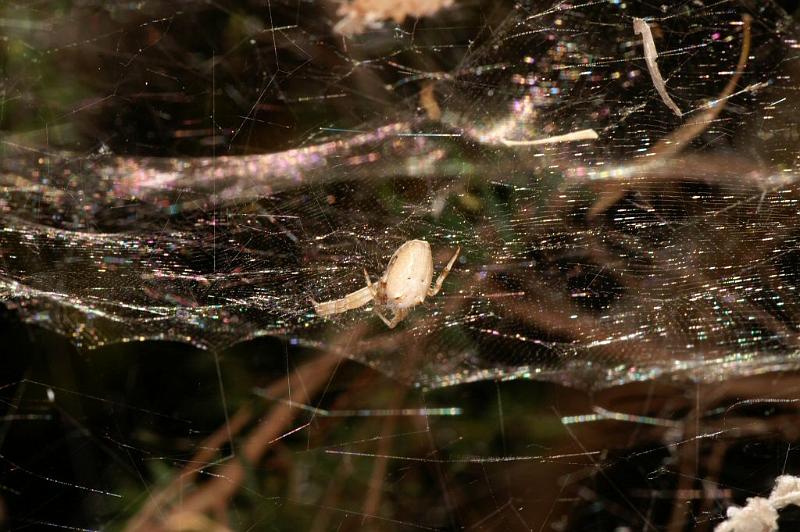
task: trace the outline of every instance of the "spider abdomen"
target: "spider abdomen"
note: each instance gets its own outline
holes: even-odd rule
[[[394,309],[403,309],[412,307],[423,302],[431,285],[433,274],[433,267],[431,250],[428,242],[421,240],[410,240],[403,244],[393,255],[382,280],[383,295],[388,306]]]

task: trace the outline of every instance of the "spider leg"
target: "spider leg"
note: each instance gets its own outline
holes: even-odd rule
[[[440,290],[445,279],[448,275],[452,267],[460,252],[460,246],[459,246],[447,265],[443,270],[437,279],[433,287],[430,287],[427,292],[427,296],[430,297],[436,295]]]
[[[378,291],[377,290],[373,285],[369,277],[369,275],[365,267],[364,272],[365,277],[367,285],[367,286],[374,299],[376,299]]]
[[[382,303],[386,304],[386,293],[387,279],[385,274],[380,279],[377,293],[381,295]],[[376,300],[380,299],[376,294]]]
[[[316,313],[321,316],[326,316],[336,314],[361,307],[374,299],[369,287],[364,287],[339,299],[330,301],[320,302],[311,299]]]
[[[404,319],[407,316],[411,309],[409,308],[398,309],[392,319],[393,320],[387,321],[385,318],[384,321],[389,328],[392,329],[396,327],[398,323]]]
[[[375,314],[390,328],[394,328],[395,324],[393,326],[394,319],[391,321],[386,318],[381,312],[378,308],[379,307],[375,306],[374,309]]]

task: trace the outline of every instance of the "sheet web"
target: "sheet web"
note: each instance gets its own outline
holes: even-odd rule
[[[415,2],[183,2],[88,2],[7,2],[0,7],[0,296],[10,310],[0,321],[0,398],[0,523],[15,528],[97,530],[715,530],[738,530],[749,520],[764,529],[794,529],[797,502],[798,302],[797,26],[774,2],[591,2],[428,1],[415,20]],[[411,238],[429,241],[437,276],[459,245],[462,252],[439,293],[418,306],[393,330],[365,307],[321,319],[311,303],[338,298],[364,287],[363,268],[377,280],[395,250]],[[9,314],[66,336],[73,345],[36,327],[20,327]]]
[[[665,375],[706,381],[797,366],[798,282],[797,85],[795,77],[796,28],[778,7],[768,2],[673,2],[655,10],[648,2],[520,3],[494,31],[481,33],[449,70],[431,72],[397,63],[402,54],[444,55],[445,43],[421,46],[412,32],[371,47],[369,35],[357,36],[345,51],[334,38],[317,47],[339,53],[346,68],[325,73],[312,54],[290,74],[280,69],[264,87],[299,106],[308,101],[342,117],[280,139],[287,149],[265,154],[228,154],[222,147],[198,156],[118,154],[106,149],[82,153],[26,144],[11,136],[3,142],[0,295],[24,319],[67,335],[85,348],[141,339],[172,339],[215,350],[258,336],[278,336],[296,344],[335,351],[428,389],[482,379],[534,378],[590,388]],[[378,278],[395,249],[411,238],[430,242],[436,275],[459,245],[462,251],[441,292],[415,309],[396,329],[388,330],[366,307],[326,318],[316,317],[311,302],[339,298],[364,286],[363,268]],[[349,79],[379,68],[395,104],[376,103],[358,123],[346,109],[364,106],[365,95]],[[666,88],[683,115],[679,117],[660,96],[632,21],[642,17],[651,27]],[[301,23],[271,34],[302,49],[318,29]],[[228,129],[212,124],[231,144],[256,116],[252,112]],[[325,84],[325,93],[309,98],[294,80]],[[285,49],[273,43],[277,61]],[[424,355],[410,361],[409,348]]]

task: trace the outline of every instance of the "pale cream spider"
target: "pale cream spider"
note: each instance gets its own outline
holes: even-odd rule
[[[367,286],[336,300],[320,303],[314,302],[315,311],[320,316],[327,316],[358,308],[374,300],[374,311],[389,328],[394,328],[411,310],[414,306],[423,302],[426,297],[432,297],[438,293],[460,252],[459,247],[432,287],[433,261],[429,243],[423,240],[409,240],[399,247],[392,256],[382,277],[373,285],[365,268],[364,273]],[[390,310],[394,314],[391,320],[385,317],[381,310]]]

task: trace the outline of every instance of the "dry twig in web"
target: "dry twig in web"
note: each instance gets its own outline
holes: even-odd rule
[[[364,517],[377,514],[383,493],[383,487],[388,468],[388,456],[391,452],[392,441],[390,437],[395,431],[399,416],[388,416],[383,421],[381,429],[381,437],[377,451],[377,457],[371,473],[362,512]],[[405,398],[408,389],[404,387],[398,387],[394,392],[389,408],[395,409],[401,406]]]
[[[521,146],[530,146],[552,144],[566,142],[571,142],[583,140],[595,140],[600,136],[592,129],[584,129],[561,135],[533,140],[517,140],[501,139],[501,143],[506,146],[512,147]]]
[[[683,113],[669,95],[664,81],[657,64],[658,55],[650,27],[644,19],[634,17],[633,22],[635,34],[642,35],[646,63],[654,85],[662,100],[677,116],[681,117]]]
[[[733,93],[742,76],[748,61],[751,44],[751,29],[752,17],[746,13],[742,18],[743,36],[741,51],[735,72],[717,98],[706,106],[706,110],[693,117],[672,133],[658,142],[651,151],[657,158],[662,160],[679,153],[694,139],[706,130],[719,115],[725,107],[727,101]],[[600,193],[600,197],[590,209],[586,216],[590,219],[605,211],[620,200],[628,189],[624,184],[612,183],[609,190]],[[650,164],[654,163],[651,159]]]
[[[239,433],[252,418],[253,412],[250,405],[245,405],[232,416],[227,424],[222,426],[197,446],[199,450],[186,465],[180,473],[176,475],[167,486],[151,496],[147,502],[142,508],[127,524],[125,530],[132,532],[142,530],[148,530],[152,528],[152,522],[176,498],[180,495],[182,489],[192,483],[202,469],[210,464],[223,446],[228,442],[230,438]],[[285,384],[282,379],[279,384]]]
[[[204,512],[217,507],[226,505],[228,500],[235,492],[244,478],[246,472],[242,459],[226,463],[220,470],[218,476],[184,499],[174,512]],[[282,433],[299,411],[294,407],[283,404],[276,404],[273,410],[258,426],[242,445],[240,452],[245,463],[257,463],[275,441],[281,438]],[[296,400],[306,403],[311,401],[313,397],[329,380],[333,372],[341,361],[341,357],[334,354],[327,354],[300,368],[291,375],[289,389],[295,390]]]
[[[419,101],[420,105],[426,112],[428,119],[435,121],[440,120],[442,114],[441,109],[436,99],[435,92],[435,82],[426,82],[420,91],[419,96]]]
[[[708,104],[706,110],[690,119],[682,126],[665,138],[658,142],[652,151],[658,156],[663,157],[673,155],[680,151],[690,142],[708,128],[711,123],[715,120],[725,107],[727,102],[740,80],[747,64],[751,45],[751,29],[752,17],[746,13],[742,18],[743,34],[742,48],[734,75],[730,78],[724,89],[716,99]]]
[[[244,480],[246,472],[244,463],[257,463],[279,438],[299,410],[287,404],[276,404],[273,410],[246,439],[240,449],[241,459],[235,458],[221,466],[213,479],[187,495],[181,502],[172,508],[166,508],[196,476],[206,466],[220,444],[227,440],[228,427],[224,427],[210,438],[216,445],[213,451],[201,451],[198,455],[201,460],[190,463],[162,493],[156,494],[137,516],[125,528],[130,531],[159,530],[162,523],[175,520],[176,516],[201,513],[223,509]],[[335,354],[327,354],[297,369],[288,380],[278,380],[269,390],[272,395],[281,395],[292,389],[298,402],[309,402],[315,394],[325,387],[342,358]],[[230,426],[231,432],[239,431],[250,418],[249,409],[245,409],[232,418],[236,425]]]

